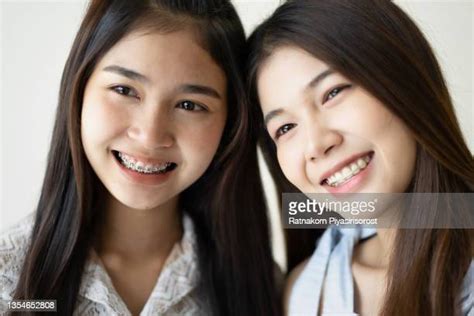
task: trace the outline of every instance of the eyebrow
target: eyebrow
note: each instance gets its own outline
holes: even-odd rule
[[[336,73],[331,69],[327,69],[316,76],[307,84],[304,90],[312,89],[312,88],[316,87],[319,83],[330,75]],[[280,108],[273,110],[268,113],[264,116],[264,120],[265,126],[267,126],[269,121],[274,118],[283,113],[285,111],[281,108]]]
[[[214,89],[208,86],[201,85],[195,84],[182,84],[177,90],[182,93],[196,94],[200,94],[212,97],[218,99],[222,99],[221,95]],[[104,68],[104,71],[116,73],[132,80],[139,81],[144,83],[148,83],[151,81],[147,77],[133,70],[129,69],[116,65],[111,65]]]
[[[316,76],[308,83],[305,89],[305,90],[314,88],[322,81],[329,76],[335,73],[334,70],[330,69],[327,69]]]
[[[193,84],[182,84],[178,89],[179,92],[183,93],[196,94],[200,94],[204,95],[218,99],[222,99],[221,95],[214,89],[208,86]]]
[[[112,72],[123,76],[128,78],[132,80],[139,81],[145,83],[149,83],[150,81],[147,77],[133,70],[129,69],[116,65],[111,65],[104,68],[103,71]]]
[[[279,115],[284,112],[283,109],[279,108],[274,110],[273,110],[266,114],[264,118],[265,127],[266,126],[267,126],[269,121],[275,117]]]

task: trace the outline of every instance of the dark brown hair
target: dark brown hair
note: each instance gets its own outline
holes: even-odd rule
[[[230,1],[224,0],[151,0],[147,1],[111,0],[93,0],[90,5],[78,32],[63,72],[58,106],[47,167],[31,239],[15,294],[15,299],[56,299],[60,315],[71,315],[74,310],[84,268],[91,246],[99,209],[100,192],[104,189],[88,162],[81,142],[80,121],[84,89],[96,65],[108,50],[122,38],[138,28],[169,32],[184,27],[192,26],[210,55],[226,74],[228,89],[228,117],[219,149],[211,165],[202,177],[180,195],[180,205],[194,221],[198,240],[201,287],[208,299],[214,315],[276,315],[279,310],[273,276],[273,266],[264,196],[259,176],[256,152],[256,137],[249,137],[248,133],[254,127],[244,95],[242,72],[244,59],[245,37],[242,25]]]
[[[251,103],[258,105],[258,96],[256,83],[260,65],[280,46],[293,46],[302,48],[351,80],[365,88],[408,126],[417,141],[417,158],[415,175],[408,190],[412,192],[471,192],[474,181],[474,165],[473,158],[463,138],[441,70],[430,46],[418,28],[406,14],[389,0],[315,0],[311,1],[295,0],[283,4],[262,24],[256,29],[249,40],[249,51],[247,71]],[[382,315],[459,315],[459,296],[463,280],[473,256],[473,229],[400,229],[397,234],[389,268],[387,291]],[[262,146],[280,190],[296,190],[285,178],[278,165],[275,146],[266,132],[262,132]],[[459,214],[470,210],[467,204],[465,209],[440,209],[433,200],[424,207],[434,211],[434,217]],[[295,257],[288,257],[290,267],[313,251],[314,246],[302,249]],[[296,232],[287,241],[288,248],[302,248],[299,244],[293,243]],[[264,130],[261,111],[259,111],[260,129]]]

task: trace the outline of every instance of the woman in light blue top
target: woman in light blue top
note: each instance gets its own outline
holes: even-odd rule
[[[248,75],[251,102],[260,105],[262,130],[262,146],[280,188],[295,188],[304,193],[383,193],[462,192],[472,194],[474,179],[474,161],[461,133],[441,70],[428,42],[411,19],[390,0],[332,0],[328,1],[288,1],[256,29],[249,40]],[[313,255],[293,270],[288,281],[285,304],[288,315],[473,315],[473,227],[468,224],[462,229],[445,229],[426,225],[419,229],[347,228],[329,227],[319,240]],[[450,224],[461,216],[472,217],[472,205],[452,200],[441,208],[438,201],[431,199],[417,204],[423,210],[429,210],[429,219]],[[400,213],[402,223],[414,223],[418,212],[408,212],[408,207]]]

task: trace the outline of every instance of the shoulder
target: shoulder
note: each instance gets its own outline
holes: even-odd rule
[[[27,245],[28,247],[30,237],[34,222],[34,214],[31,214],[26,217],[12,226],[1,232],[0,233],[0,269],[5,268],[6,264],[13,258],[18,256],[22,252],[26,251]]]
[[[0,233],[0,298],[5,298],[10,295],[15,286],[20,273],[23,262],[29,243],[31,231],[34,223],[34,214],[31,214],[26,217],[14,225],[1,232]]]
[[[285,284],[284,297],[285,307],[288,302],[289,298],[297,280],[298,280],[304,270],[307,266],[311,259],[315,256],[322,257],[321,254],[324,250],[328,250],[330,251],[336,241],[341,238],[341,234],[338,228],[333,226],[329,226],[318,241],[315,241],[316,245],[315,251],[312,255],[301,262],[290,272],[288,276]],[[324,249],[328,247],[329,249]]]
[[[474,285],[473,287],[474,281],[474,259],[471,263],[464,280],[461,296],[461,304],[462,314],[465,315],[470,316],[474,315]]]
[[[294,287],[296,281],[300,276],[304,269],[307,265],[309,261],[310,258],[307,258],[296,266],[289,274],[285,284],[283,299],[285,315],[289,314],[288,313],[289,300]]]
[[[316,241],[316,248],[312,255],[296,266],[290,273],[287,279],[284,292],[284,305],[285,313],[288,314],[291,300],[292,307],[303,304],[300,293],[310,291],[314,292],[318,290],[324,279],[329,259],[335,255],[344,255],[340,253],[341,249],[336,250],[336,247],[345,240],[350,240],[358,238],[362,231],[359,227],[352,229],[341,229],[336,226],[329,226],[320,238]],[[294,302],[292,297],[298,297],[298,303]],[[306,307],[298,307],[298,311],[302,311]],[[319,298],[319,292],[315,295]]]

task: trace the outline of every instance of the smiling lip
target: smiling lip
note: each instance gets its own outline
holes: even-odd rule
[[[320,184],[323,185],[325,180],[331,176],[332,175],[339,171],[346,166],[353,162],[357,161],[357,159],[364,157],[368,155],[373,156],[373,151],[367,151],[369,152],[365,152],[353,155],[352,156],[337,164],[322,175],[320,179]]]
[[[330,194],[341,194],[355,192],[363,183],[370,173],[373,167],[372,159],[367,166],[367,167],[351,178],[337,187],[333,187],[329,185],[325,184],[324,187]]]
[[[167,171],[163,173],[152,173],[148,174],[136,172],[125,167],[117,158],[112,152],[113,159],[117,164],[121,172],[125,177],[128,180],[134,183],[144,185],[159,185],[167,181],[178,167],[178,166],[171,170]],[[156,163],[154,164],[163,163],[157,160],[143,159],[143,161],[141,156],[139,161],[146,162],[151,164]],[[135,156],[130,156],[133,157],[139,157]]]
[[[114,150],[111,151],[114,152],[119,152],[127,156],[132,158],[136,161],[142,162],[143,164],[148,165],[146,164],[153,165],[160,165],[169,162],[173,162],[170,160],[161,160],[150,158],[140,155],[130,154],[124,151]]]

